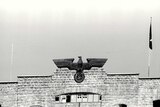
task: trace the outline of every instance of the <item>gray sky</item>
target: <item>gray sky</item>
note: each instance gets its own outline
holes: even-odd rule
[[[153,48],[151,62],[151,77],[160,77],[160,28],[160,0],[0,0],[0,65],[0,81],[16,81],[16,76],[23,75],[51,75],[56,68],[56,67],[52,61],[55,58],[74,58],[78,59],[77,56],[81,55],[83,59],[93,57],[104,58],[108,58],[108,60],[104,67],[107,73],[140,73],[140,77],[147,77],[148,55],[148,41],[150,17],[153,16]],[[13,61],[12,58],[12,42],[13,44]]]

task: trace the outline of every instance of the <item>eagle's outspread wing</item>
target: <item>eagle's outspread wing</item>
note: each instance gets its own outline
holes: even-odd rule
[[[76,70],[76,71],[80,70],[84,71],[82,70],[89,70],[93,67],[103,67],[103,66],[107,60],[108,59],[102,58],[89,58],[87,59],[87,63],[82,63],[84,62],[80,63],[73,63],[74,59],[75,58],[71,58],[69,59],[53,59],[54,62],[58,68],[68,68],[70,70]]]
[[[73,64],[74,58],[69,58],[71,59],[53,59],[53,61],[58,68],[66,68],[70,69],[71,65]]]
[[[87,69],[87,65],[89,68],[96,67],[104,67],[102,66],[106,63],[107,59],[103,58],[87,58],[88,65],[86,63],[86,67]]]

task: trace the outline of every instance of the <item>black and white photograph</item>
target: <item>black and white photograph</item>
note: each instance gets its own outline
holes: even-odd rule
[[[0,0],[0,107],[160,107],[160,0]]]

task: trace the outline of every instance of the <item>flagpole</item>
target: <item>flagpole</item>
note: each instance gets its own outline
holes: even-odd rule
[[[148,77],[150,77],[150,66],[151,58],[152,44],[152,17],[150,17],[150,23],[149,36],[149,48],[148,52],[149,50],[148,55]]]
[[[149,50],[148,63],[148,77],[150,77],[150,50]]]

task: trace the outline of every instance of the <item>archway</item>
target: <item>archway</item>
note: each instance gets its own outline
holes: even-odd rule
[[[157,100],[153,101],[153,107],[159,107],[160,105],[160,100]]]
[[[127,107],[127,105],[125,104],[119,104],[119,107]]]

